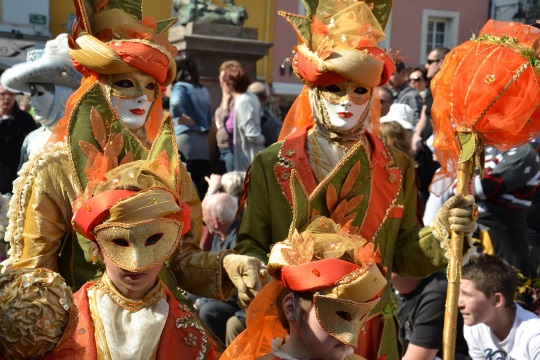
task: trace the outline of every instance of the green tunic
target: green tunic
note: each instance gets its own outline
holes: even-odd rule
[[[417,219],[417,190],[413,163],[403,152],[391,147],[387,147],[376,137],[366,134],[372,148],[369,160],[362,146],[354,146],[320,184],[315,180],[306,151],[307,128],[297,130],[283,142],[277,143],[258,154],[253,161],[247,193],[247,200],[235,250],[242,254],[254,256],[267,263],[271,245],[287,238],[293,217],[290,190],[291,170],[295,169],[309,198],[310,206],[322,215],[329,216],[327,195],[329,186],[336,190],[339,197],[346,193],[344,199],[349,201],[351,209],[345,213],[345,220],[354,219],[352,224],[358,228],[358,233],[367,240],[379,245],[384,265],[388,270],[386,278],[389,284],[392,271],[404,276],[424,277],[446,266],[447,262],[438,240],[433,236],[429,227],[420,229]],[[379,355],[388,354],[387,360],[399,359],[397,348],[397,332],[393,319],[395,304],[390,287],[387,286],[374,312],[383,315],[385,325]],[[347,176],[352,173],[355,178],[353,186],[345,185]]]

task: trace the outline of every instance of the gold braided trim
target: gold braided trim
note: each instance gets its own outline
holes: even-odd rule
[[[282,179],[280,179],[280,175],[274,170],[279,166],[283,166],[287,168],[294,168],[295,164],[293,163],[291,164],[290,160],[285,158],[282,153],[283,148],[285,144],[285,140],[280,142],[280,146],[277,155],[277,160],[275,164],[272,173],[274,174],[277,183],[283,196],[287,201],[291,207],[291,209],[293,205],[291,200],[290,202],[289,199],[286,194],[281,183]]]
[[[401,174],[398,189],[390,205],[386,210],[384,217],[376,230],[371,241],[375,243],[376,238],[378,233],[387,219],[390,212],[392,208],[397,208],[399,207],[404,208],[403,205],[396,204],[397,199],[399,195],[402,191],[404,176],[404,172],[398,167],[394,165],[395,163],[394,159],[391,153],[386,146],[383,144],[390,159],[388,163],[386,164],[385,168],[388,170],[398,170]]]
[[[114,303],[124,309],[132,312],[136,312],[143,309],[151,307],[161,299],[165,297],[164,285],[160,279],[156,285],[144,299],[140,300],[134,300],[128,299],[118,293],[118,292],[105,272],[101,279],[96,282],[94,286],[109,296]]]
[[[8,216],[9,220],[9,224],[6,230],[5,241],[10,243],[10,250],[8,251],[9,259],[8,264],[12,264],[20,260],[22,256],[24,244],[23,234],[26,214],[29,203],[34,187],[34,180],[46,167],[50,160],[57,158],[68,157],[69,151],[65,143],[57,143],[53,145],[46,147],[43,151],[39,152],[30,160],[26,162],[18,173],[18,178],[13,182],[14,191],[9,204]],[[76,192],[80,192],[80,188],[76,188]]]

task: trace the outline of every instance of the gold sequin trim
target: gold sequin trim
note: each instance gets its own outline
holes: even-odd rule
[[[115,304],[124,309],[132,312],[136,312],[142,309],[149,308],[159,301],[161,299],[165,297],[165,292],[163,288],[163,285],[160,281],[160,289],[152,296],[146,300],[134,301],[120,296],[112,289],[100,279],[95,283],[95,287],[103,292],[108,295]]]
[[[197,345],[197,337],[194,335],[190,333],[189,333],[187,337],[184,337],[184,341],[186,345],[192,347],[196,347]]]
[[[24,244],[23,237],[23,231],[25,226],[26,215],[31,196],[33,192],[35,179],[49,163],[51,161],[61,162],[63,157],[68,158],[69,154],[69,150],[64,143],[59,143],[52,146],[51,148],[47,147],[43,151],[38,153],[26,162],[18,173],[19,175],[13,184],[13,194],[10,201],[7,216],[9,220],[5,235],[5,241],[10,243],[8,266],[19,261],[22,257]],[[75,193],[80,193],[79,188],[74,184]]]

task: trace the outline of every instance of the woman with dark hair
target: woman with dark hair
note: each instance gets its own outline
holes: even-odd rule
[[[210,94],[206,88],[200,84],[198,71],[195,59],[183,50],[175,59],[177,67],[177,74],[173,84],[172,93],[170,99],[170,111],[173,117],[178,149],[197,188],[200,197],[205,195],[208,185],[203,177],[211,175],[208,135],[212,119]]]
[[[234,61],[223,63],[220,69],[220,84],[224,94],[228,94],[234,102],[234,106],[231,109],[229,116],[225,122],[225,128],[229,136],[229,147],[232,153],[233,159],[233,169],[227,168],[227,171],[246,171],[256,154],[265,148],[265,139],[261,132],[260,110],[261,106],[259,100],[254,94],[247,92],[247,89],[251,82],[249,76],[243,67]]]
[[[427,94],[427,90],[429,87],[429,81],[427,78],[427,74],[426,69],[418,67],[413,69],[408,76],[408,80],[410,87],[418,91],[424,102]]]

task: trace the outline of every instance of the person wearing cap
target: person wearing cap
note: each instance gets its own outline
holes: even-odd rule
[[[414,119],[413,115],[413,111],[411,107],[405,104],[392,104],[387,115],[380,118],[381,129],[380,130],[380,137],[384,144],[393,146],[404,152],[406,154],[412,157],[411,141],[414,128],[412,124]]]
[[[353,352],[358,345],[358,337],[371,311],[379,302],[382,291],[386,284],[385,271],[380,265],[380,254],[373,245],[359,236],[350,234],[331,219],[324,217],[314,217],[303,231],[291,231],[287,239],[276,244],[269,255],[268,268],[275,280],[267,285],[247,309],[248,328],[229,346],[222,359],[337,359],[364,359]]]
[[[419,229],[417,217],[417,193],[414,164],[408,156],[392,147],[386,147],[377,137],[379,117],[370,111],[374,88],[384,84],[394,71],[394,64],[391,58],[375,45],[384,37],[383,27],[389,14],[388,2],[381,2],[371,10],[365,2],[320,0],[317,5],[308,6],[306,17],[290,14],[283,14],[295,28],[301,42],[292,61],[294,71],[307,85],[295,102],[285,121],[284,129],[291,129],[290,122],[295,130],[282,141],[269,147],[256,156],[251,167],[246,204],[235,250],[242,254],[254,256],[265,262],[272,245],[286,238],[289,225],[297,214],[293,212],[292,188],[294,183],[307,194],[306,201],[300,204],[314,213],[334,218],[339,224],[348,226],[352,232],[379,246],[384,267],[405,276],[425,276],[447,265],[446,253],[451,229],[471,232],[477,226],[471,215],[473,199],[456,196],[450,200],[440,212],[435,226]],[[370,359],[386,354],[388,359],[398,359],[397,332],[394,321],[394,306],[390,289],[386,287],[380,301],[371,314],[379,315],[366,324],[366,333],[360,336],[359,354]],[[365,130],[364,123],[371,118],[373,132]]]
[[[81,85],[69,99],[66,108],[66,115],[54,128],[51,140],[56,141],[66,137],[66,144],[54,146],[35,158],[21,173],[17,181],[6,238],[11,243],[10,256],[4,263],[4,268],[45,267],[59,272],[73,289],[77,290],[88,281],[100,278],[103,269],[93,260],[89,250],[92,241],[72,229],[71,220],[77,200],[90,181],[99,182],[103,172],[133,161],[146,159],[149,155],[149,148],[157,133],[168,122],[162,121],[161,94],[159,88],[170,84],[175,75],[175,62],[173,58],[177,51],[162,34],[173,23],[175,19],[159,22],[141,17],[141,0],[124,1],[122,9],[113,7],[117,4],[91,0],[88,7],[75,0],[78,18],[78,26],[72,38],[68,39],[75,68],[84,75]],[[259,271],[263,266],[259,260],[235,254],[231,251],[220,253],[203,253],[198,246],[202,225],[201,205],[195,188],[183,164],[179,164],[178,186],[182,186],[182,200],[191,208],[190,231],[183,236],[182,247],[177,249],[160,274],[173,292],[178,286],[200,296],[222,299],[230,297],[236,288],[229,279],[240,288],[240,298],[246,290],[251,297],[260,287]],[[246,284],[243,279],[246,273],[256,279]]]
[[[31,95],[31,103],[34,109],[34,118],[42,126],[30,133],[25,139],[22,147],[19,168],[31,157],[43,149],[49,138],[52,130],[60,119],[64,116],[66,102],[73,92],[79,87],[82,76],[73,66],[67,40],[69,35],[64,33],[59,35],[54,39],[47,42],[44,49],[30,51],[27,55],[27,62],[15,65],[5,71],[0,79],[2,86],[15,92],[22,92]]]

